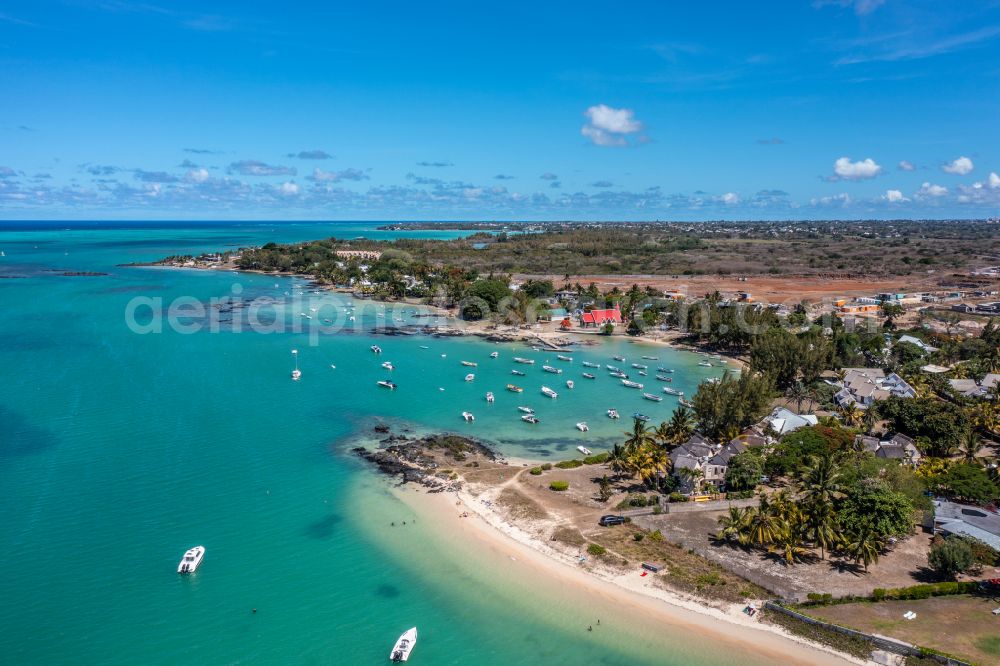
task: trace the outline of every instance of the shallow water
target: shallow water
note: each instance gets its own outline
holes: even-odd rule
[[[127,267],[118,264],[239,245],[330,236],[376,235],[371,225],[277,225],[0,231],[0,274],[23,276],[0,280],[0,545],[10,566],[0,585],[0,648],[9,663],[242,663],[363,663],[382,658],[399,632],[418,622],[423,636],[412,663],[507,663],[545,659],[574,663],[692,663],[733,663],[737,659],[698,651],[698,637],[665,632],[660,642],[604,642],[579,636],[579,622],[557,595],[526,590],[502,594],[454,548],[441,548],[433,530],[413,529],[402,540],[365,527],[407,515],[408,509],[347,451],[356,437],[368,435],[379,417],[421,429],[448,429],[484,437],[510,455],[566,457],[582,442],[596,450],[611,442],[635,410],[665,419],[676,402],[650,403],[596,369],[597,381],[579,378],[583,357],[606,363],[617,349],[637,358],[637,347],[620,340],[576,353],[572,364],[556,361],[553,354],[468,339],[369,336],[362,332],[318,335],[315,347],[306,332],[263,334],[222,332],[135,334],[126,326],[124,310],[134,296],[207,300],[230,295],[237,283],[243,297],[282,297],[302,283],[268,276]],[[692,393],[699,380],[721,370],[697,367],[698,356],[661,349],[650,352],[677,370],[673,385]],[[199,573],[181,578],[174,571],[182,551],[199,543],[208,549]],[[539,359],[517,379],[525,394],[505,392],[514,353]],[[377,388],[381,360],[393,360],[396,392]],[[531,427],[518,419],[517,404],[534,405],[543,423]],[[465,383],[462,358],[479,362],[474,383]],[[292,348],[298,349],[303,380],[291,382]],[[539,368],[547,358],[565,370],[557,379]],[[108,272],[105,276],[65,277],[52,270]],[[537,393],[543,383],[560,388],[555,402]],[[626,417],[616,424],[603,415],[613,405]],[[275,315],[290,323],[299,313],[285,306]],[[466,425],[458,414],[472,410],[477,421]],[[580,434],[573,425],[587,419],[592,431]],[[385,350],[378,358],[368,350],[375,341]],[[496,393],[496,404],[485,404],[486,390]]]

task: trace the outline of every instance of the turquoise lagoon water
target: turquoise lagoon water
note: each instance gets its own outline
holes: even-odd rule
[[[484,437],[508,455],[561,458],[571,456],[579,443],[598,449],[614,440],[634,410],[665,419],[676,404],[674,397],[655,405],[596,369],[597,381],[580,378],[583,358],[610,364],[612,354],[660,356],[659,364],[676,368],[673,385],[688,392],[721,369],[697,367],[698,356],[617,341],[575,352],[573,363],[558,362],[553,354],[470,339],[370,336],[366,328],[385,320],[380,309],[367,312],[348,330],[316,334],[290,330],[310,304],[286,304],[284,294],[310,296],[300,280],[216,272],[118,267],[121,263],[241,245],[329,236],[376,236],[372,224],[325,224],[0,231],[0,395],[0,544],[8,569],[0,585],[0,648],[7,663],[380,663],[398,633],[416,623],[422,632],[413,663],[765,663],[703,642],[678,627],[658,627],[653,635],[624,627],[615,636],[580,633],[590,610],[557,594],[519,588],[516,579],[490,590],[490,576],[419,524],[390,533],[388,523],[412,517],[409,509],[348,451],[380,418],[414,429],[448,429]],[[221,332],[135,334],[126,324],[125,311],[133,297],[205,301],[235,293],[244,298],[276,299],[270,311],[289,330],[274,333],[232,332],[226,321],[246,313],[218,313]],[[209,550],[198,574],[181,578],[174,572],[181,551],[200,542]],[[346,316],[344,298],[318,303],[314,320]],[[382,359],[396,363],[394,393],[377,387]],[[543,423],[531,427],[518,419],[517,404],[535,406]],[[303,380],[291,382],[292,348],[298,349]],[[462,359],[478,362],[475,381],[467,384]],[[540,371],[546,359],[565,370],[559,377]],[[535,366],[514,366],[514,354],[537,358]],[[538,393],[543,383],[560,391],[555,402]],[[107,276],[62,276],[63,271],[101,271]],[[613,405],[625,418],[615,424],[603,415]],[[503,390],[510,380],[526,388],[521,396]],[[413,321],[411,307],[387,315]],[[591,423],[589,434],[573,429],[579,419]],[[458,415],[467,408],[477,417],[466,425]],[[368,350],[375,341],[385,349],[379,358]],[[482,398],[488,389],[497,395],[492,406]],[[528,376],[511,377],[513,366]]]

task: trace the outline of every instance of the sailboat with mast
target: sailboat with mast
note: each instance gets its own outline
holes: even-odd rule
[[[291,352],[293,356],[295,365],[294,369],[291,373],[291,377],[293,381],[298,381],[301,377],[301,372],[298,367],[298,363],[297,361],[298,357],[298,353],[297,349],[293,349]]]

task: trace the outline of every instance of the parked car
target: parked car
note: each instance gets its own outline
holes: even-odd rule
[[[599,520],[599,525],[605,527],[624,524],[626,521],[625,517],[618,515],[604,515]]]

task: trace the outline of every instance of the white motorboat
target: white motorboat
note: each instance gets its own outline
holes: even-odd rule
[[[393,390],[398,386],[394,382],[386,380],[381,380],[377,382],[378,386],[392,390]]]
[[[535,411],[531,408],[526,406],[518,406],[518,410],[526,414],[533,414],[534,412]]]
[[[527,364],[533,364],[536,362],[532,359],[530,359],[519,357],[514,357],[513,360],[518,363]]]
[[[621,383],[624,386],[630,388],[640,389],[640,390],[644,388],[643,384],[623,379]]]
[[[590,373],[582,373],[582,375],[584,378],[591,379],[595,379],[595,375],[594,375]]]
[[[578,422],[575,427],[582,432],[586,432],[589,431],[589,426],[584,422]],[[590,450],[582,446],[578,446],[577,450],[584,454],[588,456],[592,454]]]
[[[573,380],[567,380],[566,383],[567,388],[572,390],[572,388],[573,390],[575,385],[573,381]]]
[[[494,359],[498,358],[499,354],[498,352],[494,351],[489,356]]]
[[[477,367],[477,363],[468,361],[462,360],[461,365],[469,367]]]
[[[546,386],[541,386],[541,393],[553,399],[557,398],[558,396],[557,392]]]
[[[632,415],[633,419],[644,423],[649,421],[650,417],[641,413],[637,412]]]
[[[525,373],[521,371],[512,368],[511,373],[512,375],[523,376],[525,376]]]
[[[473,422],[475,419],[474,415],[470,412],[466,411],[463,411],[461,415],[463,419],[467,422]]]
[[[429,346],[424,345],[420,345],[419,348],[424,349],[429,349]]]
[[[591,362],[589,361],[583,361],[582,364],[583,366],[593,368],[599,368],[601,364]]]
[[[417,628],[413,627],[402,634],[396,642],[390,653],[390,660],[393,662],[403,662],[407,661],[414,647],[417,640]]]
[[[613,359],[620,362],[625,362],[626,358],[623,356],[613,356]]]
[[[298,351],[294,348],[291,352],[295,361],[295,367],[291,373],[291,377],[293,381],[298,381],[301,377],[301,372],[298,367],[297,362]]]
[[[522,393],[523,392],[523,388],[516,385],[511,384],[507,384],[506,386],[506,390],[510,392],[518,393]]]
[[[651,401],[660,402],[664,399],[661,396],[649,393],[643,393],[643,398]]]
[[[669,368],[661,367],[663,366],[658,366],[657,370],[660,372],[665,373],[674,373],[674,370]]]
[[[381,363],[381,367],[391,371],[395,369],[392,363],[388,361]]]
[[[665,376],[667,375],[658,374],[654,376],[658,381],[667,382],[672,382],[672,378]]]
[[[561,361],[571,362],[573,361],[572,357],[567,356],[563,355],[557,355],[557,359]]]
[[[494,394],[491,392],[487,392],[485,396],[486,401],[489,403],[493,403],[495,399]]]
[[[631,364],[633,368],[643,370],[647,369],[647,365],[636,363],[632,363],[634,364]]]
[[[197,546],[186,551],[183,556],[178,566],[178,573],[186,574],[187,573],[194,573],[200,565],[205,555],[205,548],[202,546]]]
[[[563,370],[550,366],[546,365],[542,367],[543,371],[555,374],[561,374]]]
[[[648,376],[648,375],[647,371],[643,370],[641,370],[637,373],[641,376]]]
[[[382,349],[377,345],[372,345],[370,348],[372,352],[378,354],[382,352]]]
[[[472,373],[470,373],[466,375],[464,379],[466,382],[470,382],[474,380],[476,376]]]
[[[670,387],[663,387],[663,392],[670,395],[678,396],[683,397],[685,394],[681,391],[674,389]]]
[[[539,423],[539,419],[533,414],[526,414],[521,416],[521,420],[533,424]]]
[[[612,408],[611,408],[607,410],[607,414],[608,418],[613,419],[618,419],[620,418],[619,414],[616,409]]]
[[[695,407],[694,403],[690,401],[683,398],[679,399],[679,403],[683,406],[694,409],[693,408]]]
[[[706,367],[712,367],[711,363],[706,361],[702,361],[698,363],[699,366]]]
[[[607,370],[614,372],[619,372],[622,370],[616,366],[615,366],[608,364],[605,366]]]
[[[642,358],[642,359],[649,360],[659,360],[658,357],[654,356],[643,355]]]
[[[610,375],[611,376],[624,380],[628,378],[628,376],[626,373],[619,371],[614,371],[609,373]]]

